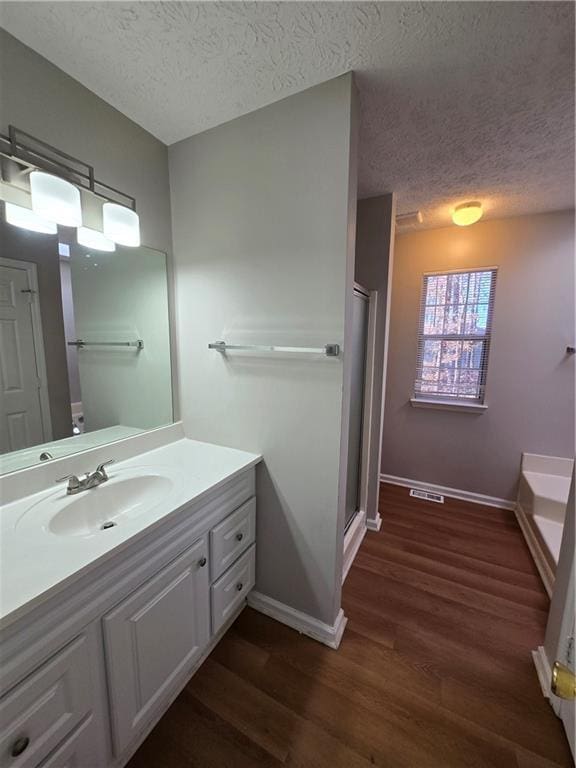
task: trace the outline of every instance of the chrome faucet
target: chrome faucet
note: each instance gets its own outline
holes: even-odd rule
[[[67,495],[73,495],[78,493],[98,486],[109,479],[105,467],[116,461],[112,459],[99,464],[93,473],[86,473],[85,478],[81,479],[76,474],[71,474],[57,480],[56,483],[68,481],[67,489],[66,491]]]

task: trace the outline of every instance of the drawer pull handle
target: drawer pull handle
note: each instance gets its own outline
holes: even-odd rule
[[[15,740],[12,746],[11,753],[11,757],[17,757],[21,755],[27,748],[31,740],[27,737],[23,736]]]
[[[199,566],[201,567],[205,567],[207,563],[207,559],[206,557],[202,557],[199,561]]]
[[[241,591],[243,588],[243,584],[242,582],[238,582],[236,586],[237,591]]]
[[[236,534],[236,540],[240,542],[243,538],[243,532],[242,534],[241,532]]]

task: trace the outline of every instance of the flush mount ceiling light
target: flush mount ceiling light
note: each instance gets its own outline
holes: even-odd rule
[[[86,227],[79,227],[77,230],[77,243],[88,248],[101,251],[114,252],[116,248],[115,242],[104,235],[104,234],[96,230]]]
[[[53,235],[57,233],[57,227],[55,223],[43,219],[29,209],[6,201],[5,206],[5,216],[8,223],[14,226],[34,232]]]
[[[133,247],[140,246],[140,233],[139,218],[135,211],[120,205],[113,203],[104,203],[102,210],[104,235],[118,244]]]
[[[65,179],[40,171],[33,171],[30,175],[30,187],[33,211],[42,218],[66,226],[77,227],[82,224],[82,214],[81,201],[79,189]]]
[[[477,201],[469,202],[457,206],[452,213],[452,219],[454,223],[459,226],[468,226],[478,221],[482,216],[483,212],[481,203]]]

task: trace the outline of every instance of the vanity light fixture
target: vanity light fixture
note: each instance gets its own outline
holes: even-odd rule
[[[477,201],[472,201],[457,206],[452,213],[452,217],[453,223],[459,226],[468,226],[478,221],[483,216],[482,204]]]
[[[80,193],[79,189],[71,183],[61,178],[42,171],[35,170],[30,173],[30,188],[32,204],[32,209],[38,216],[49,221],[66,226],[77,227],[82,225],[82,213]]]
[[[5,218],[8,223],[14,226],[34,232],[53,235],[57,234],[57,227],[55,223],[47,221],[39,216],[32,210],[6,201],[5,206]]]
[[[114,250],[110,242],[134,247],[140,245],[140,230],[135,198],[96,178],[93,166],[25,132],[13,125],[8,125],[8,135],[0,134],[0,161],[7,159],[8,163],[0,165],[0,198],[11,203],[15,199],[17,203],[27,191],[22,187],[21,178],[29,180],[32,211],[43,220],[54,225],[72,226],[80,230],[78,242],[96,250]],[[102,205],[104,232],[83,226],[82,204],[89,205],[88,218],[94,202],[97,207]],[[90,238],[90,243],[81,242]],[[50,233],[55,233],[51,226]]]
[[[111,240],[118,244],[126,246],[135,247],[140,246],[140,233],[139,218],[135,211],[117,204],[108,202],[103,205],[102,211],[103,215],[104,235]]]
[[[77,230],[77,243],[91,249],[109,252],[113,252],[117,249],[114,241],[110,239],[100,232],[91,228],[85,227],[79,227]]]

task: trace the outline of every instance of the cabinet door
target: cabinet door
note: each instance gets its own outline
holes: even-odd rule
[[[210,633],[207,537],[198,542],[138,589],[103,618],[104,634],[115,753],[119,755],[187,678],[209,640]]]

